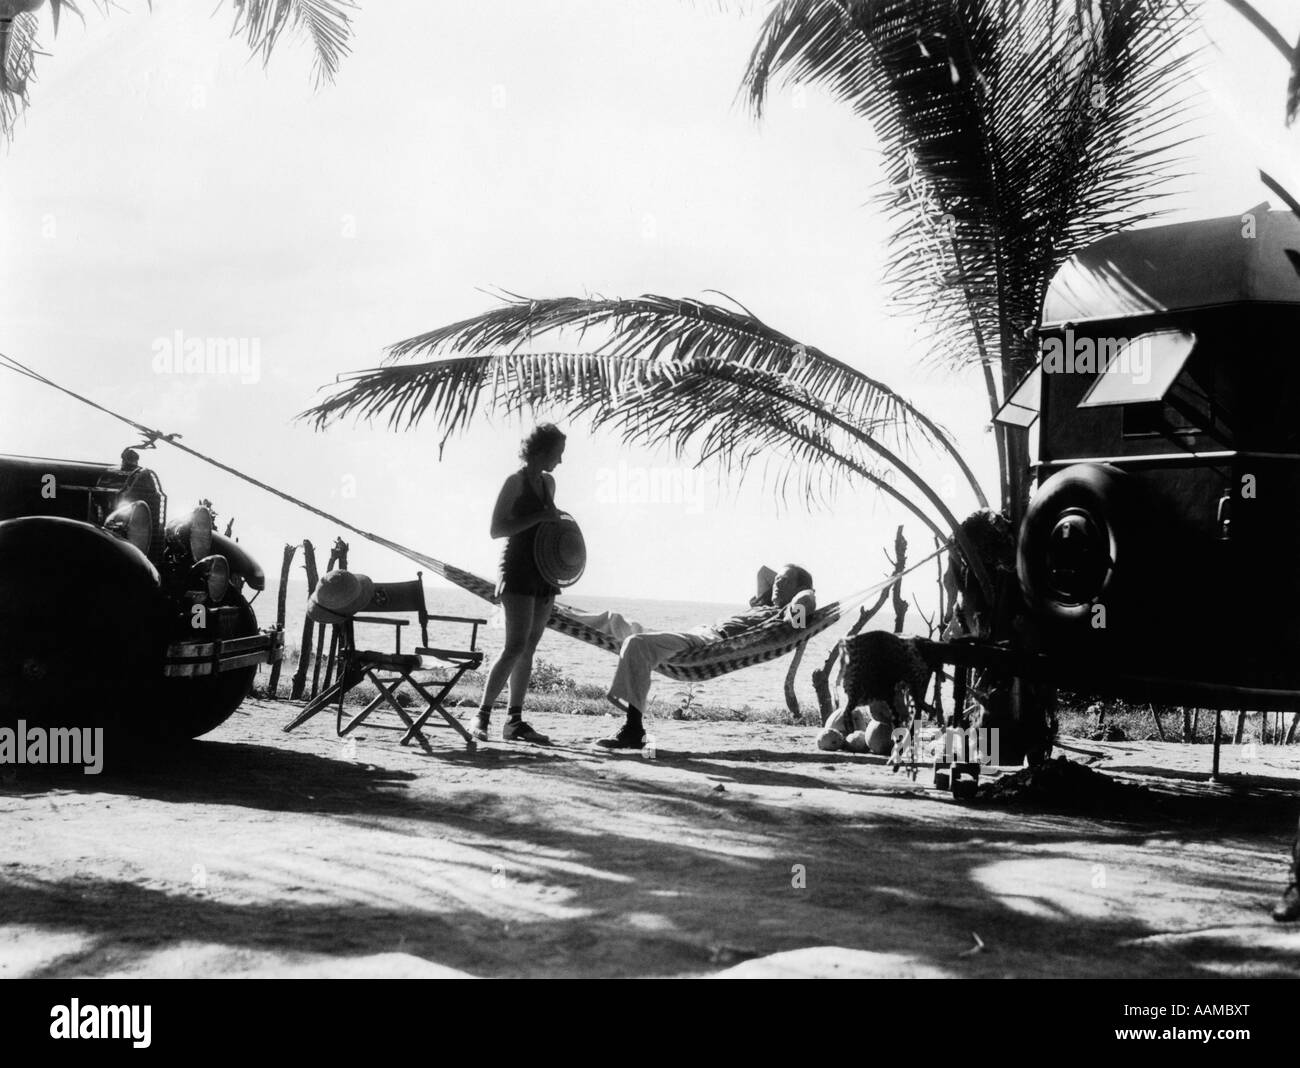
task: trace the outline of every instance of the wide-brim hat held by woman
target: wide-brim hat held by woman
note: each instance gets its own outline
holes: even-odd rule
[[[328,572],[321,578],[311,599],[313,604],[339,616],[351,616],[367,607],[374,596],[374,584],[368,576],[339,569]]]
[[[586,559],[585,541],[577,523],[569,513],[560,513],[560,519],[539,524],[534,542],[534,557],[538,571],[545,581],[562,588],[570,586],[577,582],[585,571]]]

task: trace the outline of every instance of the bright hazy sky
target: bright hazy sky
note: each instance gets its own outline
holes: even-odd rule
[[[175,0],[137,1],[109,17],[66,18],[41,63],[30,110],[0,166],[0,349],[106,404],[366,527],[488,575],[500,551],[486,530],[499,483],[514,467],[520,424],[483,425],[448,444],[440,463],[434,427],[399,434],[345,424],[323,434],[289,422],[337,372],[377,364],[384,345],[490,308],[492,286],[531,296],[729,293],[774,326],[889,381],[949,426],[995,498],[995,458],[978,374],[958,376],[922,364],[924,331],[890,314],[880,285],[885,229],[868,201],[881,168],[869,128],[817,92],[777,97],[760,125],[736,101],[736,88],[766,4],[743,14],[676,0],[621,2],[367,0],[356,18],[356,40],[336,85],[312,91],[307,46],[286,41],[265,72],[229,34],[229,10]],[[586,579],[571,592],[739,602],[748,597],[756,565],[794,560],[811,568],[825,600],[878,580],[898,515],[866,487],[846,487],[830,511],[777,506],[758,478],[737,492],[662,455],[572,428],[557,500],[581,520],[591,555]],[[1281,127],[1286,64],[1221,2],[1208,0],[1204,133],[1177,219],[1238,213],[1268,197],[1254,173],[1260,161],[1295,180],[1297,135]],[[284,541],[331,542],[333,527],[163,446],[142,458],[161,474],[174,514],[206,495],[273,575]],[[126,427],[20,378],[0,376],[0,452],[113,461],[134,436]],[[155,373],[155,344],[175,333],[255,339],[260,357],[258,381]],[[353,537],[352,568],[383,578],[405,577],[414,566]],[[634,501],[635,480],[654,469],[680,489],[664,500]],[[1286,0],[1259,0],[1289,41],[1300,33],[1300,10]],[[915,551],[930,537],[905,519]],[[964,515],[974,500],[953,492],[953,509]]]

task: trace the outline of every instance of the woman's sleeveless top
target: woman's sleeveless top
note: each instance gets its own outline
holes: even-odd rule
[[[535,525],[507,538],[502,554],[500,568],[500,579],[497,590],[498,595],[503,592],[542,597],[553,596],[559,593],[559,589],[545,580],[538,571],[535,562],[534,545],[539,526]],[[523,518],[542,511],[551,504],[543,482],[543,494],[539,496],[525,476],[523,490],[516,503],[513,513],[514,518]]]

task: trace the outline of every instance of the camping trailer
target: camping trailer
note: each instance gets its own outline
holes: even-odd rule
[[[139,465],[137,452],[127,449],[118,465],[0,455],[0,725],[23,719],[26,723],[79,727],[102,726],[134,738],[190,738],[209,732],[229,717],[249,693],[259,664],[277,661],[284,645],[279,630],[260,630],[245,591],[263,589],[266,577],[251,556],[229,537],[205,531],[202,560],[193,559],[193,546],[176,534],[187,529],[184,522],[168,521],[168,501],[156,473]]]
[[[1030,498],[1016,544],[1016,571],[1027,624],[1015,672],[1092,692],[1220,708],[1295,709],[1300,701],[1300,364],[1294,343],[1300,323],[1300,218],[1262,206],[1243,215],[1122,232],[1099,241],[1064,264],[1047,289],[1040,323],[1041,361],[1005,404],[998,420],[1037,429]]]

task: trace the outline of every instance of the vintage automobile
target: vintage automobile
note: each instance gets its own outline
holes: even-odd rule
[[[262,568],[235,542],[210,528],[211,512],[203,509],[169,523],[167,498],[155,473],[139,465],[138,452],[128,448],[117,465],[0,455],[0,724],[17,720],[54,725],[112,727],[132,737],[162,739],[198,737],[224,722],[247,696],[259,665],[279,659],[283,643],[279,630],[260,630],[244,591],[264,589]]]
[[[1037,430],[1033,489],[1016,545],[1016,569],[1025,625],[1007,657],[962,654],[954,659],[1094,692],[1208,707],[1293,710],[1300,706],[1300,367],[1293,348],[1300,321],[1300,218],[1264,205],[1238,216],[1128,231],[1106,238],[1068,261],[1050,284],[1041,313],[1041,363],[1008,400],[998,419]]]

